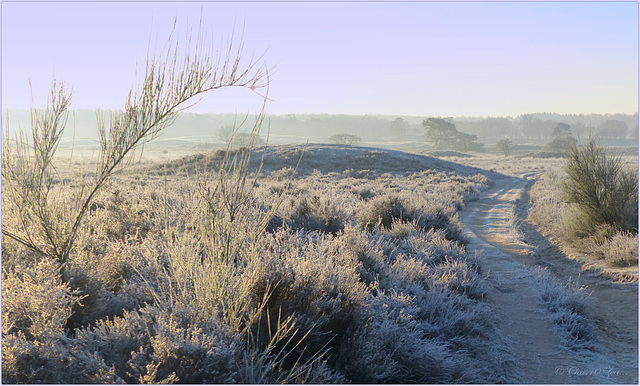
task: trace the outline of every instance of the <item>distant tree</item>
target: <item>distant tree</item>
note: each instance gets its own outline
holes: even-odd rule
[[[423,127],[425,128],[427,141],[429,141],[435,149],[445,150],[481,151],[484,145],[477,143],[477,136],[465,133],[459,132],[454,124],[442,118],[427,118],[422,123]]]
[[[564,123],[558,123],[554,129],[553,128],[552,138],[556,139],[560,139],[568,137],[572,137],[571,125]]]
[[[518,129],[518,133],[524,138],[529,139],[533,137],[532,132],[534,131],[536,118],[533,114],[524,114],[517,118],[516,125]]]
[[[496,149],[497,151],[501,151],[503,152],[505,156],[509,156],[511,153],[513,149],[514,145],[512,141],[508,139],[501,139],[496,145]]]
[[[454,124],[442,118],[428,118],[422,122],[422,124],[426,131],[427,141],[431,142],[433,147],[437,149],[444,149],[453,147],[455,144],[455,134],[457,131]]]
[[[501,138],[503,138],[512,134],[512,125],[511,121],[507,118],[503,117],[490,117],[477,121],[475,125],[476,127],[473,132],[478,134],[482,138],[486,140]]]
[[[222,125],[217,131],[217,138],[226,145],[229,145],[230,143],[233,139],[235,131],[235,127],[232,125]]]
[[[553,131],[553,128],[557,126],[558,122],[551,120],[544,120],[540,118],[538,114],[526,114],[518,117],[515,124],[521,136],[527,139],[544,139],[549,138],[549,134]]]
[[[456,138],[457,140],[456,147],[455,145],[454,150],[471,151],[482,151],[484,145],[477,142],[478,138],[477,135],[473,135],[461,132],[457,132]]]
[[[544,146],[549,150],[559,153],[563,153],[567,151],[573,147],[577,145],[577,140],[573,137],[570,125],[565,123],[558,123],[553,130],[552,135],[553,140],[549,142]]]
[[[223,125],[218,129],[217,134],[218,139],[226,145],[230,149],[239,149],[244,147],[248,147],[252,145],[264,145],[266,142],[259,134],[251,133],[244,131],[240,131],[233,125]]]
[[[265,141],[259,134],[246,132],[238,132],[232,137],[232,142],[230,148],[233,149],[238,149],[245,148],[253,146],[260,146],[266,143]]]
[[[341,134],[337,134],[332,136],[328,138],[329,143],[336,144],[350,145],[354,145],[362,141],[361,137],[360,137],[353,135],[343,133]]]
[[[627,135],[628,129],[628,125],[623,121],[610,119],[601,123],[598,127],[597,131],[600,137],[604,139],[625,139]]]

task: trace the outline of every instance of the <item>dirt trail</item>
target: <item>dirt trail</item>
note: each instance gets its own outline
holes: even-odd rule
[[[519,178],[509,177],[494,180],[495,186],[483,194],[481,199],[468,205],[459,214],[470,242],[468,249],[471,253],[478,252],[483,272],[487,274],[491,290],[487,300],[496,313],[498,327],[511,343],[517,371],[508,382],[545,384],[576,383],[638,383],[638,286],[613,284],[608,280],[591,272],[581,272],[580,264],[568,259],[532,226],[524,221],[529,204],[527,191],[531,184],[532,173]],[[596,326],[596,352],[586,351],[574,352],[562,346],[560,329],[550,320],[546,318],[529,285],[529,279],[536,274],[539,267],[545,268],[561,283],[567,283],[570,279],[582,286],[587,286],[591,296],[589,318]],[[521,223],[517,231],[511,223],[515,213],[519,215]]]

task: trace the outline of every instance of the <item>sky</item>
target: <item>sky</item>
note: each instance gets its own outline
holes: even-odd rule
[[[638,111],[638,2],[195,2],[2,2],[2,108],[28,108],[33,102],[36,107],[44,107],[53,75],[73,88],[72,108],[121,108],[149,52],[157,52],[166,41],[174,25],[183,37],[189,28],[197,28],[201,16],[210,41],[217,46],[233,37],[244,44],[244,57],[254,57],[277,70],[270,75],[268,114],[304,113],[409,115],[420,116],[512,116],[543,111],[565,114],[594,113],[633,113]],[[187,112],[249,112],[261,108],[261,98],[246,89],[215,90]]]

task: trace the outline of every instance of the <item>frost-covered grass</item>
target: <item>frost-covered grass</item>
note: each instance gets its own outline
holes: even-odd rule
[[[573,204],[567,203],[560,187],[565,178],[562,170],[554,169],[541,176],[532,187],[530,191],[532,206],[528,218],[541,229],[543,234],[553,236],[556,241],[573,247],[593,260],[599,263],[613,275],[617,275],[615,270],[619,268],[626,269],[635,268],[635,274],[637,278],[638,252],[638,235],[616,230],[610,226],[603,224],[596,227],[594,231],[582,235],[577,234],[576,229],[583,229],[577,207]]]
[[[594,333],[595,328],[589,319],[587,311],[590,299],[583,288],[578,287],[570,281],[564,285],[560,283],[544,270],[539,270],[533,274],[529,276],[529,282],[532,289],[542,307],[543,312],[558,326],[561,332],[563,345],[573,350],[596,350]]]
[[[467,255],[456,211],[489,185],[487,178],[472,169],[424,157],[368,149],[331,147],[333,157],[324,169],[320,161],[327,153],[321,148],[295,171],[300,152],[286,147],[293,165],[269,166],[254,180],[250,174],[211,174],[203,164],[154,177],[135,173],[117,176],[97,194],[80,229],[74,249],[63,266],[44,256],[39,256],[9,238],[2,239],[2,376],[5,383],[153,383],[168,382],[191,383],[495,383],[509,376],[509,358],[489,310],[482,300],[487,288],[475,257]],[[50,207],[60,211],[80,186],[73,179],[57,182]],[[18,219],[3,194],[3,227]]]
[[[542,158],[541,154],[537,153],[525,154],[515,154],[506,157],[502,154],[481,153],[457,154],[450,152],[444,152],[445,154],[436,153],[440,157],[446,160],[464,165],[468,165],[508,176],[520,176],[526,173],[537,172],[542,172],[562,163],[562,159],[557,157],[549,158]]]

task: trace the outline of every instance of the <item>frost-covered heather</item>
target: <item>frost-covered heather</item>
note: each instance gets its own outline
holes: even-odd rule
[[[3,382],[40,383],[163,383],[305,383],[495,383],[509,378],[509,356],[483,299],[485,283],[474,257],[466,254],[456,210],[488,186],[488,180],[475,170],[436,160],[356,147],[353,155],[343,146],[324,169],[315,156],[295,170],[300,152],[291,153],[292,165],[269,166],[266,157],[262,177],[239,186],[229,174],[221,185],[212,184],[217,175],[207,173],[203,164],[198,172],[183,176],[177,167],[169,176],[120,175],[95,197],[67,264],[60,266],[47,258],[33,254],[10,239],[3,239],[2,334]],[[58,211],[79,187],[72,180],[56,184]],[[12,210],[3,195],[3,222],[10,224]]]

